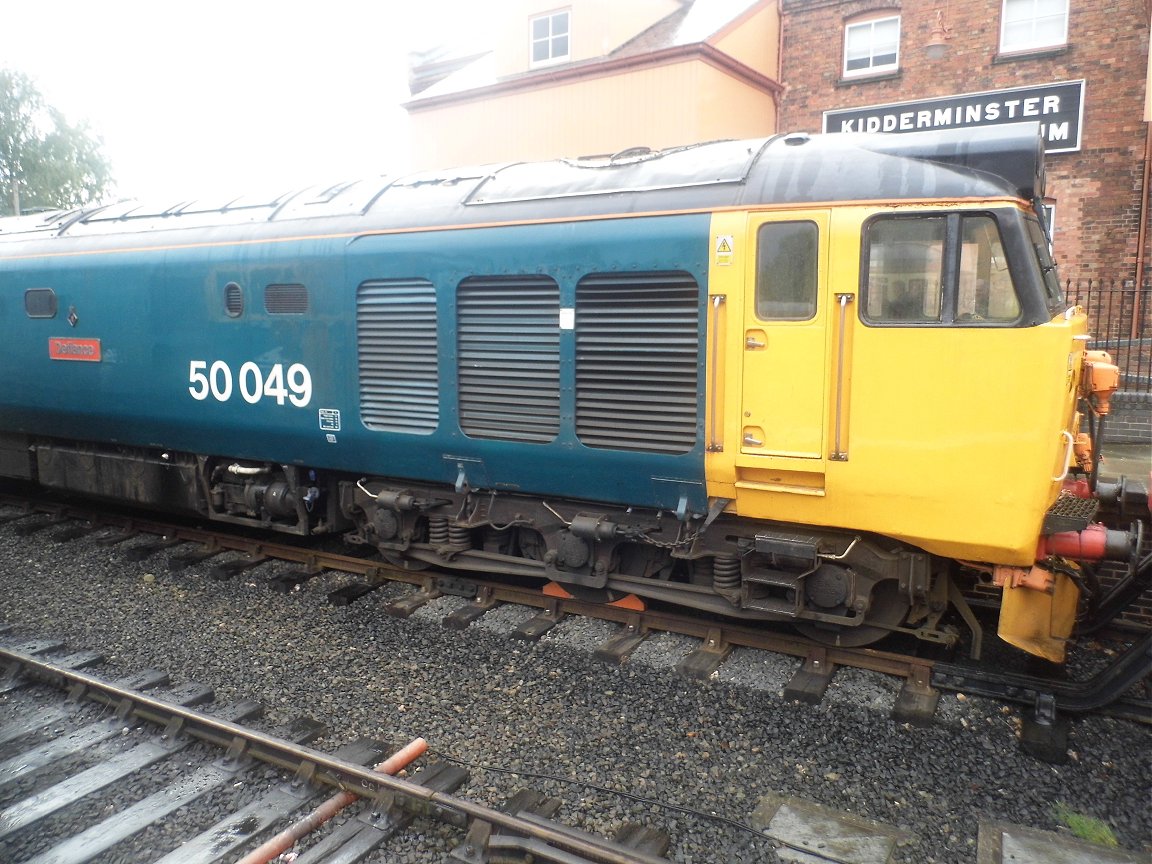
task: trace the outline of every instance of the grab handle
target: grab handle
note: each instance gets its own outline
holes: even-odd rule
[[[1066,438],[1067,445],[1063,462],[1064,467],[1063,472],[1058,476],[1052,478],[1053,482],[1061,482],[1066,478],[1069,471],[1075,440],[1071,432],[1064,430],[1061,435]]]
[[[710,391],[710,420],[709,443],[706,449],[710,452],[724,452],[723,443],[719,436],[718,427],[718,367],[720,347],[720,341],[722,333],[721,309],[726,300],[726,295],[717,294],[712,297],[713,312],[712,316],[711,349],[711,373],[709,385]]]

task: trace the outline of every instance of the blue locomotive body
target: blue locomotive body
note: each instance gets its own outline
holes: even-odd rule
[[[20,288],[51,286],[60,314],[26,319],[23,291],[6,292],[0,314],[23,325],[10,331],[0,348],[6,374],[2,397],[6,431],[190,453],[225,453],[229,457],[500,490],[517,490],[654,507],[705,506],[702,419],[704,325],[708,216],[685,215],[404,233],[355,233],[309,224],[310,236],[215,241],[210,230],[155,232],[133,248],[92,249],[91,240],[53,243],[51,253],[20,265]],[[606,310],[605,339],[628,338],[632,344],[583,345],[605,365],[622,358],[606,387],[633,391],[604,409],[612,412],[642,396],[644,370],[626,365],[647,350],[659,358],[669,316],[654,304],[644,308],[644,286],[663,295],[669,277],[691,292],[677,306],[678,334],[695,368],[678,370],[682,383],[681,446],[655,447],[669,414],[653,404],[651,427],[633,448],[622,438],[618,450],[585,446],[576,429],[576,388],[561,384],[576,368],[576,286],[599,273],[611,273],[623,301]],[[372,308],[411,307],[413,320],[371,327]],[[52,339],[72,347],[99,344],[99,363],[52,353]]]

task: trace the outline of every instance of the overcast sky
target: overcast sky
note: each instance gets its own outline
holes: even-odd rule
[[[85,121],[104,140],[104,152],[113,165],[119,197],[195,197],[297,187],[406,169],[408,146],[405,113],[407,51],[479,29],[478,15],[500,5],[479,0],[359,0],[197,0],[191,3],[155,0],[5,0],[0,22],[0,65],[29,74],[47,100],[72,122]]]

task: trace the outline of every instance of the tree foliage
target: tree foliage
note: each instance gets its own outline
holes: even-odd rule
[[[110,166],[100,151],[101,141],[90,132],[86,124],[70,125],[59,111],[47,104],[31,80],[20,72],[0,68],[0,214],[11,215],[37,210],[78,207],[98,199],[108,191],[112,181]]]

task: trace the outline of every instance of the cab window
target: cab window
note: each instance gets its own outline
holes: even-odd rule
[[[766,223],[760,226],[758,233],[756,313],[761,320],[807,320],[815,317],[817,305],[817,269],[818,227],[812,221]]]
[[[918,217],[914,218],[883,218],[872,221],[867,230],[867,272],[865,318],[876,323],[933,323],[941,321],[944,252],[947,229],[946,217]]]
[[[1020,309],[995,220],[988,216],[965,216],[962,220],[961,250],[956,315],[957,322],[1006,322],[1016,320],[1020,314]]]
[[[988,213],[954,214],[943,215],[883,216],[872,219],[865,228],[863,256],[862,316],[866,323],[879,326],[934,325],[980,326],[1015,323],[1021,319],[1021,309],[996,218]]]

